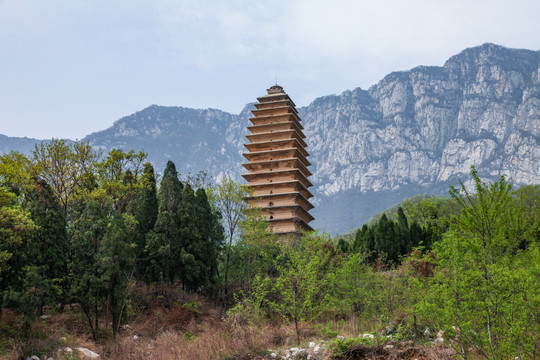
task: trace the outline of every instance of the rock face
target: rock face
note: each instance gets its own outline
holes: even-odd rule
[[[341,94],[318,98],[308,106],[298,109],[304,125],[310,155],[315,209],[310,212],[316,217],[313,226],[333,233],[344,232],[359,226],[375,213],[418,193],[444,193],[450,185],[466,179],[471,165],[475,165],[483,178],[494,180],[504,173],[516,184],[540,183],[540,52],[507,48],[490,44],[464,50],[452,57],[441,67],[418,67],[408,71],[392,73],[367,90],[358,88]],[[144,149],[160,172],[169,158],[175,162],[180,173],[195,173],[203,169],[216,178],[228,173],[238,177],[243,171],[240,165],[244,160],[241,156],[252,105],[250,103],[238,116],[211,109],[206,110],[153,106],[119,120],[109,129],[85,137],[93,145],[109,151],[113,147],[128,149]],[[4,147],[0,136],[0,150]]]
[[[392,191],[409,184],[428,186],[437,183],[453,181],[468,173],[471,165],[476,165],[484,177],[496,178],[504,173],[518,183],[540,182],[540,67],[540,52],[508,49],[487,43],[477,48],[469,49],[449,59],[443,67],[418,67],[406,72],[392,73],[368,90],[356,89],[337,96],[319,98],[302,111],[311,152],[316,160],[314,171],[318,194],[329,195],[354,188],[361,192],[374,191]]]

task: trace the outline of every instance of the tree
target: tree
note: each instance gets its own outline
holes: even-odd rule
[[[73,259],[70,264],[70,270],[73,280],[71,292],[74,301],[78,302],[88,321],[94,340],[96,340],[99,332],[99,318],[102,311],[102,304],[107,300],[107,285],[104,270],[100,263],[100,258],[101,244],[107,230],[108,219],[106,214],[102,207],[95,202],[91,201],[87,205],[81,216],[79,223],[72,240],[72,247]]]
[[[245,199],[249,194],[248,188],[230,178],[225,176],[221,182],[209,191],[210,195],[210,201],[221,215],[224,226],[227,231],[227,246],[225,252],[224,277],[225,296],[228,297],[228,286],[232,246],[236,239],[238,224],[245,218],[248,205]]]
[[[39,307],[38,312],[41,316],[43,305],[48,302],[59,300],[67,294],[68,288],[68,265],[70,249],[66,228],[66,222],[63,210],[58,203],[51,188],[44,180],[38,179],[35,183],[35,187],[29,207],[32,219],[37,228],[33,235],[27,242],[26,251],[29,265],[33,266],[33,274],[41,276],[43,291],[41,291],[42,296],[37,302]],[[33,276],[35,280],[38,276]]]
[[[106,282],[107,286],[107,294],[109,309],[112,319],[112,326],[113,336],[116,336],[119,330],[121,318],[124,313],[126,304],[128,285],[132,279],[134,268],[134,249],[135,245],[130,242],[129,232],[119,211],[113,213],[112,218],[109,223],[106,232],[100,245],[100,265],[103,271],[103,278]]]
[[[161,181],[157,196],[158,200],[158,213],[153,230],[147,233],[146,240],[145,252],[148,257],[148,266],[147,277],[152,281],[168,281],[172,283],[179,275],[182,265],[181,253],[182,245],[182,241],[180,237],[180,217],[179,210],[182,200],[183,185],[178,178],[178,174],[174,163],[169,160],[166,166],[163,177]]]
[[[326,238],[313,233],[302,237],[301,241],[296,242],[289,248],[284,248],[283,254],[275,260],[275,264],[277,272],[277,277],[271,291],[275,297],[269,300],[271,307],[286,319],[294,324],[298,344],[300,341],[300,331],[299,324],[305,320],[313,320],[319,317],[325,310],[325,294],[329,292],[327,274],[331,272],[331,260],[334,250]]]
[[[146,240],[145,253],[147,257],[147,266],[145,270],[145,275],[149,281],[167,281],[171,283],[175,280],[181,260],[178,256],[180,249],[180,239],[177,219],[175,214],[168,211],[160,211],[153,230],[146,235]],[[176,255],[172,250],[177,249]]]
[[[158,205],[156,183],[154,169],[150,163],[145,163],[143,173],[141,179],[141,187],[138,193],[132,199],[128,207],[128,213],[132,214],[136,222],[136,228],[134,234],[136,247],[135,249],[137,261],[137,272],[139,276],[144,276],[148,263],[148,255],[145,250],[146,248],[146,236],[153,230],[157,220],[158,212]]]
[[[46,181],[51,187],[63,210],[64,217],[69,221],[70,217],[70,207],[75,200],[77,192],[84,187],[85,180],[92,171],[95,163],[101,155],[100,153],[95,151],[89,143],[75,142],[71,142],[67,140],[54,138],[50,141],[36,144],[32,154],[32,160],[34,164],[34,176],[38,177]]]
[[[201,227],[200,217],[200,213],[194,192],[190,185],[186,184],[183,191],[181,203],[178,210],[180,225],[179,231],[181,242],[175,245],[172,250],[175,255],[181,262],[181,268],[179,272],[184,287],[189,290],[195,291],[202,285],[206,284],[209,271],[208,265],[203,258],[206,245],[203,233],[205,229]]]
[[[398,224],[400,244],[400,253],[403,255],[407,254],[412,248],[410,236],[410,232],[408,222],[403,210],[401,206],[397,210],[398,218]]]
[[[528,245],[530,241],[535,241],[540,244],[540,185],[527,185],[516,190],[514,201],[515,206],[523,209],[523,215],[521,219],[521,227],[522,239],[520,244],[520,248],[524,248]]]
[[[125,152],[121,150],[114,149],[109,152],[105,158],[95,165],[96,169],[96,174],[95,179],[97,187],[91,193],[89,197],[94,200],[115,211],[119,211],[122,215],[126,210],[128,205],[134,196],[139,193],[142,186],[140,179],[142,164],[146,158],[147,154],[141,151],[136,153],[132,150]]]
[[[30,216],[29,212],[25,211],[18,202],[16,196],[5,187],[0,186],[0,284],[5,284],[5,276],[8,272],[12,275],[18,269],[13,269],[13,262],[10,262],[14,254],[14,249],[23,245],[24,241],[30,237],[35,228],[35,225]],[[5,285],[0,288],[6,288]]]
[[[237,229],[239,222],[245,218],[245,211],[249,208],[245,198],[251,194],[247,186],[241,184],[226,176],[222,180],[222,181],[209,191],[209,196],[211,204],[221,213],[224,226],[227,231],[229,247],[231,246],[237,235]]]
[[[425,301],[418,305],[426,320],[446,331],[445,335],[456,344],[456,349],[463,358],[468,358],[471,346],[485,353],[491,358],[502,359],[517,357],[532,358],[538,355],[539,330],[538,307],[540,300],[538,283],[540,256],[535,242],[529,249],[521,250],[520,245],[524,235],[521,223],[525,209],[515,205],[513,188],[504,176],[494,183],[487,184],[482,182],[474,166],[471,171],[475,192],[471,192],[462,184],[460,188],[450,188],[451,197],[462,207],[461,213],[444,237],[435,247],[438,268]]]
[[[241,287],[250,287],[255,277],[259,274],[263,279],[266,275],[275,274],[275,258],[281,254],[276,235],[269,230],[268,223],[262,213],[261,208],[251,207],[246,210],[246,217],[239,222],[238,226],[240,230],[240,237],[236,244],[231,248],[231,258],[229,272],[231,282],[235,282]]]
[[[31,161],[22,153],[12,151],[8,153],[0,156],[0,186],[5,186],[22,200],[24,201],[27,195],[31,192],[34,187],[34,180],[31,174],[34,174],[34,167]]]
[[[158,194],[159,206],[159,212],[166,211],[172,214],[176,214],[182,198],[183,189],[183,185],[178,178],[178,173],[174,164],[170,159],[167,163],[160,185]]]
[[[374,235],[373,228],[367,226],[369,225],[365,224],[356,232],[355,237],[353,244],[353,250],[356,252],[360,252],[365,254],[368,261],[371,262],[375,260],[377,256],[374,252],[375,245],[374,244]]]
[[[393,221],[389,220],[384,213],[374,229],[374,249],[377,255],[387,261],[392,261],[396,264],[398,262],[400,253],[400,243],[399,234],[396,230],[396,227]]]
[[[221,213],[211,208],[206,192],[203,188],[199,188],[196,192],[196,201],[199,226],[201,237],[201,247],[199,253],[200,258],[206,265],[208,272],[205,278],[205,283],[213,282],[217,279],[218,273],[218,257],[222,248],[224,240],[224,230],[221,224]]]

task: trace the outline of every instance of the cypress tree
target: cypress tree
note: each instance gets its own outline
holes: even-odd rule
[[[411,224],[410,229],[411,249],[419,246],[423,243],[423,239],[424,235],[423,234],[423,230],[419,224],[415,221]]]
[[[180,242],[176,215],[166,211],[161,211],[158,216],[154,229],[146,235],[146,240],[145,253],[147,257],[145,262],[146,266],[144,273],[147,281],[167,281],[171,283],[174,281],[179,259],[178,254],[173,254],[173,249],[176,243]]]
[[[177,213],[179,205],[181,201],[183,190],[183,185],[178,178],[178,173],[174,164],[170,159],[166,165],[165,171],[161,182],[158,194],[159,206],[159,212],[167,211],[173,214]]]
[[[359,252],[367,255],[368,262],[372,262],[376,259],[374,239],[374,232],[373,227],[369,227],[365,223],[360,230],[356,232],[353,248],[355,252]]]
[[[379,221],[375,227],[375,235],[374,240],[375,250],[378,257],[382,256],[386,257],[386,261],[392,261],[397,262],[399,257],[400,250],[399,237],[395,228],[394,222],[388,219],[384,212]]]
[[[218,274],[217,265],[218,267],[218,256],[224,242],[224,230],[221,224],[221,213],[212,211],[206,192],[202,187],[197,190],[195,198],[197,207],[199,225],[199,229],[201,229],[201,240],[200,252],[201,260],[206,264],[207,273],[204,277],[203,285],[209,281],[214,280]]]
[[[145,250],[146,246],[146,238],[148,233],[154,229],[158,215],[158,205],[156,183],[153,165],[149,163],[145,163],[143,173],[141,178],[142,186],[139,194],[132,200],[131,212],[137,221],[136,230],[134,236],[136,246],[135,250],[137,261],[137,272],[139,276],[145,276],[148,263],[148,255]]]
[[[186,183],[182,195],[182,200],[178,212],[178,217],[180,221],[180,242],[173,244],[173,252],[177,257],[181,259],[181,265],[178,272],[182,281],[184,287],[189,290],[197,290],[199,283],[204,282],[203,278],[208,269],[205,262],[201,260],[201,256],[204,246],[202,239],[204,230],[200,228],[201,221],[198,218],[199,213],[194,192],[190,185]]]
[[[102,310],[101,306],[106,299],[106,283],[104,280],[104,272],[103,268],[99,262],[100,258],[99,253],[103,239],[107,230],[108,219],[104,210],[100,205],[91,200],[86,206],[80,218],[78,226],[73,235],[72,242],[73,259],[70,265],[70,270],[73,277],[73,282],[71,290],[73,300],[79,303],[83,312],[87,319],[95,341],[99,330],[99,317]]]
[[[182,246],[180,235],[180,224],[179,209],[182,201],[183,185],[178,178],[178,174],[174,163],[170,159],[167,163],[157,196],[158,206],[158,211],[153,230],[147,232],[145,238],[146,245],[144,254],[147,258],[145,274],[148,281],[167,281],[171,283],[177,278],[182,266],[181,250]],[[142,222],[149,227],[151,223],[151,219],[147,219]],[[148,201],[149,210],[153,212],[154,208],[150,206],[150,197]],[[144,171],[150,173],[150,169],[146,166]],[[147,195],[151,196],[150,191]]]
[[[398,219],[398,223],[400,243],[400,250],[402,256],[410,252],[411,248],[411,244],[410,233],[408,222],[403,210],[401,206],[397,210]]]
[[[100,245],[100,265],[104,272],[104,278],[107,283],[107,297],[109,301],[109,309],[111,313],[113,334],[115,337],[119,329],[121,317],[124,313],[127,287],[128,282],[131,280],[133,273],[135,256],[130,239],[128,230],[124,222],[121,214],[117,211],[113,215],[103,239]]]

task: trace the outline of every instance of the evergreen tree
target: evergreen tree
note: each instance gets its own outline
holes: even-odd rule
[[[415,248],[423,244],[424,238],[424,232],[421,226],[415,221],[413,221],[410,226],[410,230],[411,248]]]
[[[167,163],[162,180],[160,184],[158,195],[159,205],[159,212],[167,211],[172,214],[176,214],[182,198],[183,189],[183,185],[178,178],[178,173],[174,164],[170,159]]]
[[[179,265],[180,258],[176,256],[180,253],[173,254],[173,248],[177,247],[180,242],[179,233],[176,216],[167,211],[160,211],[153,230],[146,235],[146,240],[145,253],[147,257],[146,266],[144,272],[148,281],[167,281],[171,283],[174,281]]]
[[[107,284],[104,280],[104,271],[99,261],[101,245],[107,229],[108,220],[105,211],[95,202],[91,201],[87,205],[81,216],[78,226],[74,233],[72,243],[73,260],[70,264],[70,271],[73,277],[73,282],[71,290],[73,300],[80,304],[82,310],[88,321],[94,340],[96,340],[99,329],[99,319],[102,309],[102,305],[106,299]]]
[[[206,193],[203,188],[199,188],[196,193],[196,200],[199,224],[199,228],[201,231],[201,260],[205,262],[208,272],[205,277],[206,282],[215,280],[218,274],[218,257],[224,242],[224,230],[221,224],[221,215],[218,211],[213,211],[211,207]]]
[[[182,195],[184,188],[178,177],[174,162],[168,160],[166,167],[159,189],[157,197],[158,201],[158,213],[153,230],[147,233],[145,251],[148,258],[148,270],[146,274],[151,281],[167,281],[172,283],[175,279],[179,277],[183,266],[182,251],[183,246],[179,227],[181,223],[180,214],[179,210],[182,202]]]
[[[377,258],[377,254],[375,252],[375,239],[373,227],[369,227],[365,223],[360,230],[356,232],[353,248],[355,252],[359,252],[365,254],[368,262],[372,262]]]
[[[172,250],[176,257],[181,259],[181,267],[178,272],[185,288],[191,290],[196,290],[200,284],[205,282],[205,275],[209,270],[206,263],[202,259],[204,252],[203,231],[200,227],[201,222],[199,218],[199,213],[194,192],[190,185],[186,184],[183,190],[181,203],[178,212],[180,223],[180,236],[181,242],[175,243]]]
[[[347,253],[351,252],[352,248],[350,244],[345,239],[341,238],[340,238],[337,243],[337,248],[339,248],[341,252],[346,253]]]
[[[374,246],[377,256],[381,257],[387,261],[392,261],[397,262],[400,254],[400,248],[399,235],[396,229],[394,222],[388,219],[384,212],[379,221],[375,227]]]
[[[399,207],[397,212],[398,216],[399,240],[400,238],[400,252],[402,256],[410,252],[411,248],[410,230],[407,219],[402,208],[403,207]]]
[[[135,230],[134,237],[136,248],[135,248],[137,263],[137,273],[141,276],[145,275],[148,264],[148,255],[145,250],[146,246],[146,239],[147,235],[155,226],[158,214],[158,205],[156,183],[154,169],[150,163],[145,163],[141,180],[142,186],[138,195],[132,200],[129,212],[133,215],[137,223]]]
[[[132,278],[134,270],[134,261],[135,255],[133,250],[134,244],[131,244],[128,230],[119,212],[115,212],[108,227],[100,246],[100,265],[104,272],[104,278],[107,284],[107,296],[109,304],[109,309],[112,319],[112,328],[113,334],[115,337],[119,329],[121,318],[125,310],[127,294],[127,287]]]
[[[31,272],[35,272],[34,280],[41,276],[42,284],[41,299],[37,300],[38,306],[38,313],[42,314],[42,306],[47,302],[58,300],[65,295],[68,290],[68,281],[67,283],[69,252],[70,248],[67,235],[65,218],[63,210],[56,199],[50,186],[44,180],[38,179],[35,184],[35,188],[29,207],[32,218],[37,228],[34,234],[27,243],[26,251],[29,263],[33,268]]]

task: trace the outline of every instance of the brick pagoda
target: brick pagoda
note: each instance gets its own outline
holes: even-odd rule
[[[271,230],[279,234],[294,233],[313,230],[308,224],[314,219],[308,212],[314,206],[307,200],[313,196],[308,189],[312,185],[308,178],[311,174],[308,169],[310,165],[304,139],[303,128],[294,103],[284,91],[281,86],[276,85],[267,90],[267,95],[257,98],[259,102],[255,104],[256,110],[252,111],[254,117],[250,118],[252,125],[247,128],[251,134],[246,136],[251,143],[245,145],[249,152],[242,155],[249,161],[243,165],[249,172],[243,175],[253,189],[253,195],[246,199],[250,205],[260,207],[265,215]]]

